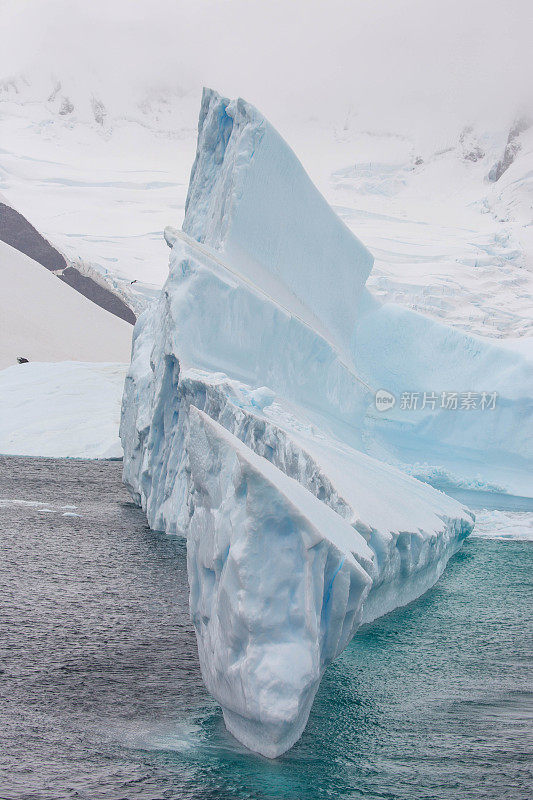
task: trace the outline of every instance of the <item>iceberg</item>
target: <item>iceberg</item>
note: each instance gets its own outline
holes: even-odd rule
[[[192,171],[183,230],[167,229],[165,237],[171,249],[169,275],[158,299],[140,316],[134,330],[131,365],[125,382],[121,426],[125,483],[153,529],[186,536],[191,611],[205,686],[221,706],[227,729],[247,747],[272,759],[289,749],[302,735],[324,670],[349,642],[359,626],[408,603],[432,586],[473,528],[473,514],[446,495],[366,453],[369,411],[377,387],[368,360],[363,374],[356,357],[368,300],[365,283],[372,266],[372,256],[326,204],[290,148],[252,105],[204,90],[199,126],[197,155]]]

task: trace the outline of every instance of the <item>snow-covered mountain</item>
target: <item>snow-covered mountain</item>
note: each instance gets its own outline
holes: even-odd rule
[[[465,330],[496,338],[514,338],[530,335],[533,288],[532,194],[530,173],[533,160],[532,129],[506,118],[484,129],[466,123],[437,144],[433,138],[371,127],[349,107],[344,117],[329,122],[313,119],[296,124],[290,116],[280,119],[278,126],[299,155],[309,174],[345,223],[364,240],[376,259],[369,285],[375,294]],[[106,96],[105,84],[78,84],[74,80],[43,75],[5,79],[0,90],[0,189],[25,216],[84,272],[103,275],[137,312],[167,277],[167,257],[162,236],[166,225],[182,225],[189,173],[195,150],[197,94],[176,88],[145,86],[126,99]],[[500,174],[498,163],[509,164]]]
[[[162,284],[167,274],[167,252],[162,236],[163,228],[182,214],[188,176],[194,153],[194,118],[191,108],[190,125],[187,129],[187,110],[198,99],[171,93],[159,99],[157,93],[139,97],[138,104],[131,100],[126,110],[115,108],[97,121],[92,110],[92,92],[71,84],[68,96],[56,91],[58,80],[17,77],[0,85],[0,135],[2,142],[0,170],[0,188],[11,204],[60,250],[73,266],[93,277],[102,276],[137,312]]]
[[[532,129],[502,118],[500,127],[463,126],[436,147],[432,139],[371,126],[351,107],[344,116],[331,120],[282,118],[280,126],[319,189],[349,228],[365,242],[375,259],[367,284],[374,298],[392,302],[463,331],[498,340],[521,355],[531,353],[531,329],[533,242],[531,168],[533,156]],[[188,177],[195,150],[197,95],[177,89],[143,87],[126,98],[106,95],[106,86],[43,75],[6,80],[0,93],[0,189],[80,272],[108,287],[138,314],[155,295],[168,274],[168,252],[162,235],[167,225],[179,228],[184,216]],[[406,452],[399,440],[385,442],[376,429],[368,439],[368,451],[426,479],[525,491],[522,480],[483,464],[473,481],[460,471],[463,458],[430,446],[426,437],[418,453]],[[465,372],[469,367],[461,361],[435,383],[399,370],[394,385],[380,386],[396,393],[399,401],[402,391],[432,391],[437,384],[447,391],[465,392],[475,384]],[[488,374],[483,391],[508,393],[509,381],[503,386]],[[411,421],[420,430],[433,422],[420,412]],[[367,334],[383,322],[380,314],[367,318]],[[382,428],[386,415],[377,415],[376,425]],[[391,348],[396,327],[389,325]],[[494,171],[504,161],[507,169]],[[362,373],[369,366],[359,362]]]

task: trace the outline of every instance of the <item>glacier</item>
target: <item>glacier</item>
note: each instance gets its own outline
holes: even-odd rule
[[[521,357],[374,298],[364,286],[374,263],[370,253],[328,206],[289,147],[257,109],[241,99],[233,101],[205,89],[200,113],[197,154],[192,170],[182,231],[169,227],[164,234],[171,249],[169,276],[158,298],[139,318],[134,329],[131,364],[125,384],[121,424],[125,483],[153,529],[186,536],[191,611],[205,686],[221,706],[227,729],[248,748],[271,758],[282,754],[302,736],[324,670],[353,637],[359,626],[414,600],[433,585],[474,526],[473,514],[453,499],[376,457],[397,448],[397,439],[424,443],[424,435],[450,454],[465,443],[480,460],[504,450],[515,465],[526,458],[530,414],[523,397],[506,390],[506,378],[527,373]],[[473,383],[497,378],[506,399],[487,427],[486,417],[469,417],[469,433],[457,413],[439,422],[374,413],[375,390],[417,388],[424,376],[441,375]]]

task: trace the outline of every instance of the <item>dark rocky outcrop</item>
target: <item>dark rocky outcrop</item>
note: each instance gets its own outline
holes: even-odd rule
[[[474,163],[484,158],[485,154],[478,142],[472,126],[466,126],[461,133],[459,141],[461,146],[463,159]]]
[[[496,182],[513,163],[518,153],[521,149],[521,145],[519,140],[520,134],[529,129],[532,124],[532,120],[525,116],[517,119],[510,129],[505,149],[502,158],[493,166],[488,175],[488,179],[492,182]]]
[[[131,324],[135,324],[136,318],[133,312],[121,298],[92,279],[84,275],[73,267],[69,266],[58,276],[63,281],[89,299],[109,312]]]
[[[137,318],[130,307],[115,293],[83,274],[75,268],[69,265],[63,255],[46,240],[24,216],[9,206],[0,202],[0,240],[4,242],[28,256],[57,275],[62,280],[91,301],[118,317],[134,325]]]
[[[0,239],[44,266],[48,269],[53,271],[66,269],[67,265],[65,258],[32,226],[24,216],[6,204],[0,203]]]

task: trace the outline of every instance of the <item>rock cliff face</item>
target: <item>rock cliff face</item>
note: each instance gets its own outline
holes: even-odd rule
[[[13,247],[56,274],[62,280],[78,292],[105,310],[134,325],[137,317],[123,300],[109,289],[83,274],[77,269],[68,264],[63,255],[47,241],[31,223],[21,214],[6,203],[0,202],[0,240]]]
[[[489,173],[488,177],[490,181],[494,182],[498,181],[501,177],[513,163],[517,155],[521,151],[520,135],[531,127],[533,123],[529,117],[521,116],[515,122],[510,129],[505,149],[501,158],[492,168]]]

